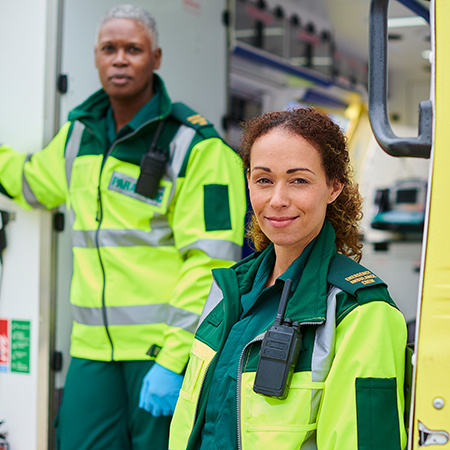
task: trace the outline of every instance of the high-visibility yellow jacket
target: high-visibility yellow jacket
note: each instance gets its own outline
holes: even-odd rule
[[[283,400],[255,393],[253,389],[261,345],[267,330],[256,336],[250,336],[242,351],[236,350],[240,361],[229,361],[230,379],[236,380],[236,389],[228,388],[228,395],[236,395],[237,413],[234,425],[229,427],[213,426],[216,449],[271,450],[315,449],[324,450],[400,450],[406,447],[406,435],[403,417],[404,405],[403,385],[405,364],[406,326],[404,318],[391,299],[383,282],[371,272],[343,255],[336,255],[334,230],[327,221],[312,250],[297,285],[293,285],[285,316],[300,323],[302,343],[287,397]],[[213,270],[214,282],[194,340],[190,359],[171,426],[169,450],[200,449],[208,401],[218,395],[216,386],[211,383],[216,365],[231,328],[241,318],[242,306],[239,299],[251,290],[257,269],[268,252],[273,252],[272,245],[261,254],[254,254],[230,268]],[[253,314],[259,314],[255,303],[252,307]]]
[[[243,168],[237,154],[223,142],[207,120],[184,105],[171,103],[161,78],[154,76],[160,98],[159,115],[124,136],[118,138],[108,147],[105,126],[105,116],[110,104],[105,92],[100,90],[71,112],[68,121],[45,149],[28,156],[5,145],[0,146],[0,191],[26,208],[39,207],[50,209],[66,203],[73,231],[73,272],[70,295],[73,317],[71,356],[96,360],[143,360],[155,355],[158,363],[179,374],[185,367],[197,322],[210,288],[212,268],[229,266],[240,259],[246,206]],[[150,148],[157,126],[161,120],[166,120],[158,141],[170,155],[157,195],[150,199],[136,193],[134,189],[139,176],[141,159]]]

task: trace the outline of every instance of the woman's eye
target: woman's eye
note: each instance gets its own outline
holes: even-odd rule
[[[297,178],[293,180],[293,183],[296,184],[308,184],[308,181],[306,179],[302,178]]]
[[[256,183],[259,184],[266,184],[270,183],[270,180],[267,178],[261,177],[263,178],[260,178],[256,179]]]

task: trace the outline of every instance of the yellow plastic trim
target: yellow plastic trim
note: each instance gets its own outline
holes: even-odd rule
[[[450,16],[450,3],[446,0],[436,0],[435,7],[435,113],[435,132],[432,159],[432,172],[431,193],[423,285],[419,332],[416,350],[417,363],[415,393],[415,406],[413,426],[412,449],[419,448],[419,421],[431,430],[450,432],[450,387],[448,375],[450,371],[450,271],[449,267],[450,241],[448,230],[450,219],[450,210],[448,206],[448,170],[450,166],[450,153],[449,149],[450,135],[450,85],[449,81],[450,65],[450,28],[448,24]],[[440,403],[437,399],[442,399],[445,405],[439,409]],[[450,448],[450,442],[438,448]]]

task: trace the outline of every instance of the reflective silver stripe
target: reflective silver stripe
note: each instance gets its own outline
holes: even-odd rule
[[[106,312],[108,325],[140,325],[161,323],[165,323],[168,316],[169,304],[155,304],[153,305],[142,305],[128,306],[106,307]],[[85,325],[94,326],[104,326],[103,316],[103,312],[102,308],[91,308],[72,305],[72,312],[75,322]]]
[[[194,137],[196,133],[195,129],[188,127],[182,124],[175,135],[170,144],[170,150],[171,158],[168,170],[171,179],[176,180],[183,164],[188,150]]]
[[[199,240],[179,250],[182,255],[189,250],[195,249],[204,251],[208,256],[215,259],[219,259],[231,261],[240,261],[242,253],[242,248],[238,245],[234,243],[229,241],[219,240]]]
[[[25,173],[25,169],[24,170],[23,168],[22,177],[22,190],[24,197],[28,204],[34,208],[46,208],[43,204],[38,201],[36,197],[28,183],[26,179]],[[26,163],[31,160],[32,154],[28,154],[24,162],[24,169]]]
[[[82,248],[95,248],[95,236],[96,230],[84,230],[86,231],[78,230],[72,230],[72,239],[73,247]]]
[[[100,229],[100,246],[105,247],[151,246],[173,246],[174,244],[171,228],[164,226],[165,222],[163,215],[160,222],[161,228],[155,227],[149,232],[133,229],[129,230],[105,229]],[[234,243],[228,241],[200,240],[180,250],[181,255],[189,250],[196,249],[204,251],[211,258],[235,261],[239,260],[241,255],[241,247]],[[87,248],[91,248],[95,247],[95,234],[97,230],[73,230],[73,243],[74,247]],[[157,226],[157,222],[152,224]]]
[[[336,296],[341,290],[333,285],[327,294],[327,314],[325,322],[317,328],[314,342],[311,366],[312,378],[312,382],[324,382],[330,371],[334,356],[334,349],[336,326]],[[317,413],[319,408],[322,395],[322,390],[312,390],[311,397],[311,402],[310,421],[313,422],[317,420]],[[317,450],[316,437],[316,429],[307,434],[307,436],[300,448],[302,450]]]
[[[100,229],[99,242],[101,247],[111,247],[148,246],[155,246],[170,245],[172,244],[167,242],[167,230],[153,230],[150,232],[139,230],[130,230]]]
[[[203,322],[203,321],[222,300],[223,299],[223,295],[222,291],[217,283],[215,279],[213,279],[213,282],[206,302],[201,315],[198,326]]]
[[[100,229],[99,240],[100,247],[120,247],[143,246],[173,246],[174,242],[171,233],[166,228],[154,229],[149,232],[134,229],[128,230],[106,229]],[[98,230],[73,230],[73,246],[81,248],[91,248],[96,247],[95,235]]]
[[[170,144],[170,161],[167,170],[168,179],[173,183],[168,201],[169,205],[172,201],[177,189],[176,188],[178,175],[184,162],[187,152],[196,133],[195,129],[182,125],[178,129]]]
[[[334,356],[334,347],[336,327],[336,297],[337,293],[342,291],[338,288],[334,286],[329,290],[327,297],[327,314],[325,322],[317,328],[315,336],[314,350],[312,356],[312,363],[311,367],[312,371],[312,381],[322,382],[326,379],[330,370]]]
[[[174,246],[175,244],[173,233],[173,231],[169,223],[167,216],[157,213],[153,217],[150,222],[151,232],[157,239],[157,246]]]
[[[76,215],[74,210],[72,206],[72,204],[69,209],[69,218],[71,226],[71,230],[73,230],[74,222],[75,224]]]
[[[169,315],[167,322],[169,326],[180,328],[193,334],[195,333],[199,319],[199,315],[194,313],[171,306],[170,308]]]
[[[85,128],[85,125],[78,121],[75,121],[73,126],[71,135],[66,145],[65,154],[65,166],[67,182],[67,186],[70,187],[70,183],[72,170],[74,161],[78,154],[79,149],[83,132]]]
[[[129,306],[107,307],[106,310],[108,325],[144,325],[166,323],[170,326],[180,328],[194,334],[199,315],[173,307],[169,307],[169,304],[154,304],[152,305],[139,305]],[[79,324],[91,326],[104,326],[103,316],[103,312],[102,308],[91,308],[72,305],[72,312],[74,320]]]

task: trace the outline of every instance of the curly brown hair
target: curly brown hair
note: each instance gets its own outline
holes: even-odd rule
[[[312,108],[308,107],[266,113],[259,117],[254,118],[242,124],[243,133],[240,150],[245,169],[250,170],[251,148],[256,140],[276,128],[281,128],[290,133],[300,136],[310,143],[320,154],[327,181],[330,185],[334,179],[344,184],[342,191],[336,200],[327,206],[326,218],[331,222],[336,234],[336,245],[339,252],[360,261],[362,254],[361,234],[357,223],[362,219],[362,199],[357,186],[352,180],[353,172],[347,146],[347,139],[340,127],[327,116]],[[247,231],[248,236],[257,250],[264,250],[271,242],[261,229],[253,213]]]

